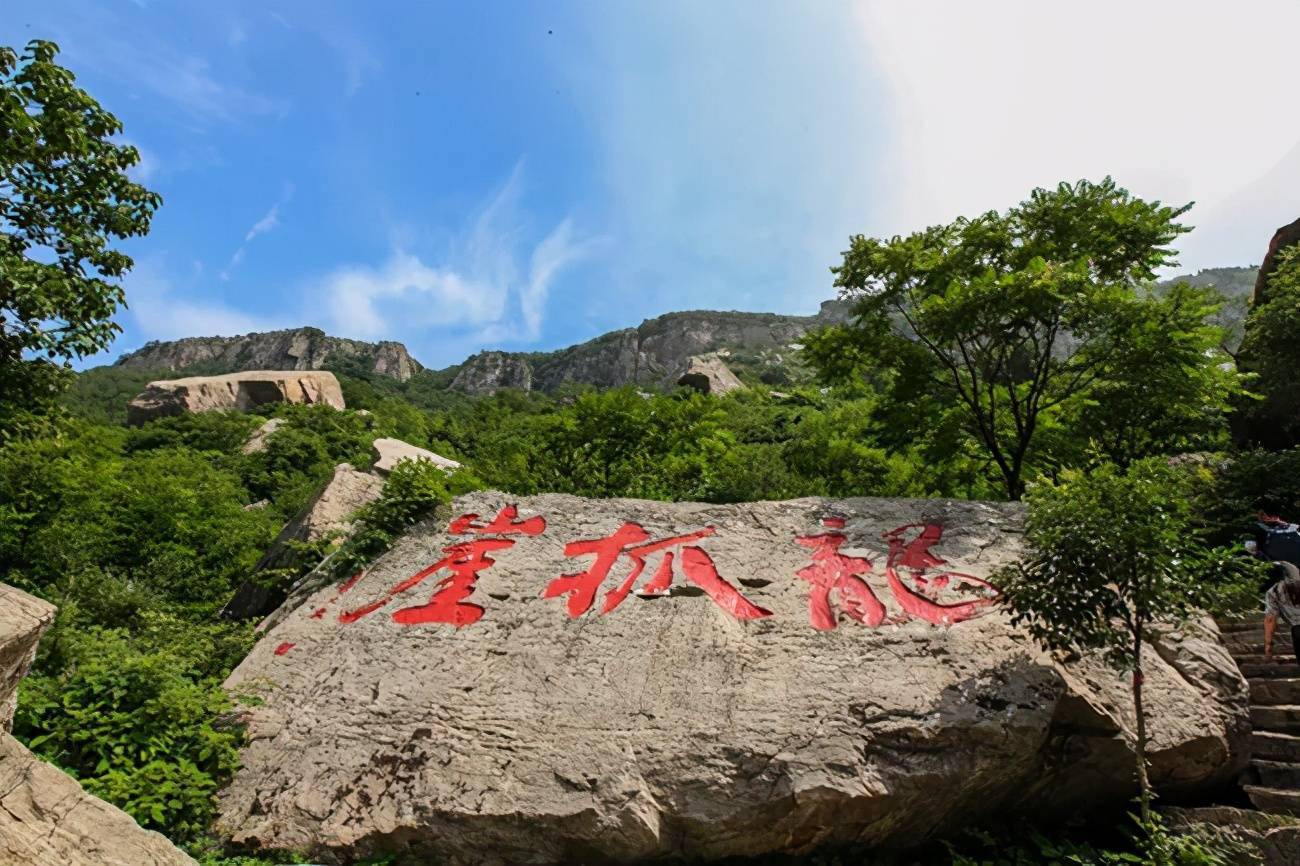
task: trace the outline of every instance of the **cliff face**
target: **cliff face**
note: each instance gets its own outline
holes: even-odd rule
[[[358,364],[367,370],[405,382],[422,368],[401,343],[390,341],[371,343],[329,336],[314,327],[250,334],[231,337],[198,337],[166,342],[152,342],[118,360],[115,365],[131,368],[178,371],[199,367],[211,372],[229,373],[253,370],[316,370],[331,364]]]
[[[847,306],[838,301],[826,301],[816,316],[795,316],[761,313],[693,311],[666,314],[643,322],[640,326],[607,333],[590,341],[558,351],[538,354],[483,352],[465,361],[451,386],[470,394],[492,393],[503,388],[551,392],[567,383],[614,387],[631,384],[668,388],[685,372],[694,356],[718,353],[727,359],[727,366],[779,378],[789,375],[790,362],[800,340],[809,330],[846,320]]]

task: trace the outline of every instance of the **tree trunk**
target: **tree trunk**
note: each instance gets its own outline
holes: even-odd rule
[[[1132,685],[1133,702],[1136,719],[1136,762],[1138,779],[1140,787],[1140,811],[1141,819],[1145,827],[1150,827],[1152,794],[1147,768],[1146,754],[1147,736],[1143,705],[1143,678],[1141,658],[1143,627],[1140,620],[1135,627],[1134,640],[1134,663]]]

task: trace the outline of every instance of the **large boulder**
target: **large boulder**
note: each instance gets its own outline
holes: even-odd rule
[[[128,404],[127,419],[129,424],[141,424],[159,417],[214,410],[246,410],[271,403],[324,404],[339,409],[346,408],[338,381],[332,373],[320,371],[249,371],[218,376],[200,376],[152,382]]]
[[[86,793],[74,779],[57,768],[40,760],[8,733],[0,731],[0,864],[57,864],[71,866],[195,866],[195,862],[158,833],[142,829],[129,815]],[[41,634],[53,619],[54,607],[7,585],[0,584],[0,709],[4,712],[3,727],[6,732],[12,721],[15,688],[29,667]]]
[[[221,796],[219,829],[239,843],[303,851],[328,864],[396,850],[439,862],[484,864],[625,861],[675,855],[705,859],[807,850],[824,843],[904,847],[991,815],[1059,813],[1122,801],[1133,793],[1132,716],[1126,680],[1095,659],[1058,660],[1010,626],[983,578],[1019,554],[1022,511],[1017,505],[924,500],[818,499],[727,505],[584,499],[554,494],[516,500],[490,492],[457,498],[449,515],[414,528],[367,571],[341,584],[306,589],[275,614],[274,624],[226,684],[246,699],[250,738],[239,773]],[[1208,621],[1156,636],[1146,671],[1153,780],[1166,793],[1186,792],[1227,781],[1243,763],[1248,726],[1247,687]]]
[[[336,466],[329,482],[287,523],[256,567],[254,576],[243,583],[222,612],[223,617],[241,619],[268,614],[284,599],[285,591],[257,578],[256,574],[293,565],[295,556],[293,542],[313,543],[333,532],[345,537],[351,530],[351,517],[361,507],[379,498],[384,483],[381,477],[354,469],[350,464],[344,463]]]
[[[372,452],[375,459],[371,470],[382,475],[387,475],[403,459],[427,461],[446,471],[450,472],[461,467],[459,462],[439,455],[433,452],[394,438],[378,438],[372,444]]]
[[[717,355],[691,357],[684,373],[677,379],[677,384],[694,389],[703,393],[718,396],[743,388],[743,384]]]

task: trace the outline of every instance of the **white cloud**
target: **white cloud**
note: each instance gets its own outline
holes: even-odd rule
[[[1277,170],[1293,182],[1300,171],[1300,154],[1293,154],[1289,170],[1278,166],[1300,141],[1300,113],[1286,110],[1300,67],[1293,36],[1300,28],[1300,4],[1249,2],[1230,5],[1202,0],[1096,0],[1088,4],[1045,3],[1037,0],[952,3],[876,0],[861,7],[860,27],[893,94],[887,123],[898,180],[887,206],[891,233],[902,233],[957,216],[1015,204],[1033,188],[1062,180],[1111,175],[1138,195],[1174,203],[1197,202],[1188,222],[1203,227],[1182,242],[1185,266],[1256,262],[1275,226],[1296,216],[1295,183],[1285,190],[1251,189]]]
[[[287,323],[276,318],[249,314],[216,301],[194,299],[186,290],[199,276],[198,270],[188,281],[179,281],[168,272],[164,262],[158,259],[141,259],[124,280],[129,304],[129,320],[133,325],[131,332],[146,339],[166,340],[192,336],[225,336],[288,327]]]
[[[267,233],[279,226],[279,210],[280,204],[277,203],[260,219],[249,229],[245,236],[245,243],[249,242],[259,235]]]
[[[400,244],[382,264],[341,266],[325,279],[326,312],[334,332],[364,338],[426,338],[429,328],[473,328],[481,340],[516,342],[537,339],[543,324],[547,296],[559,271],[589,254],[596,241],[576,237],[571,221],[566,218],[530,250],[528,277],[521,282],[519,261],[527,245],[520,241],[525,232],[519,206],[522,173],[518,165],[508,180],[480,210],[470,227],[450,244],[440,264],[431,265]]]

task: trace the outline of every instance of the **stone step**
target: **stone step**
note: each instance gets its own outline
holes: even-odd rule
[[[1289,733],[1300,733],[1300,705],[1283,705],[1255,705],[1250,708],[1250,714],[1252,725],[1255,730],[1271,731]]]
[[[1238,667],[1242,675],[1248,679],[1290,679],[1300,676],[1300,668],[1297,664],[1294,656],[1274,656],[1272,661],[1266,662],[1262,661],[1263,657],[1259,656],[1260,661],[1246,662],[1238,661]]]
[[[1287,705],[1300,704],[1300,678],[1257,678],[1249,681],[1252,704],[1261,705]]]
[[[1221,633],[1233,633],[1246,632],[1257,630],[1262,632],[1263,624],[1263,615],[1239,619],[1218,621],[1218,626]]]
[[[1264,652],[1264,645],[1262,636],[1240,641],[1228,641],[1224,643],[1230,654],[1236,658],[1241,656],[1258,655],[1262,656]],[[1294,647],[1289,637],[1284,639],[1276,635],[1273,645],[1273,653],[1281,655],[1295,655]]]
[[[1263,760],[1252,760],[1251,765],[1255,772],[1261,786],[1271,788],[1287,788],[1300,789],[1300,764],[1296,764]]]
[[[1260,731],[1253,731],[1251,737],[1252,758],[1288,763],[1300,761],[1300,736],[1283,733]]]
[[[1300,790],[1271,788],[1259,786],[1245,785],[1244,789],[1252,803],[1261,811],[1276,814],[1287,814],[1300,816]]]

